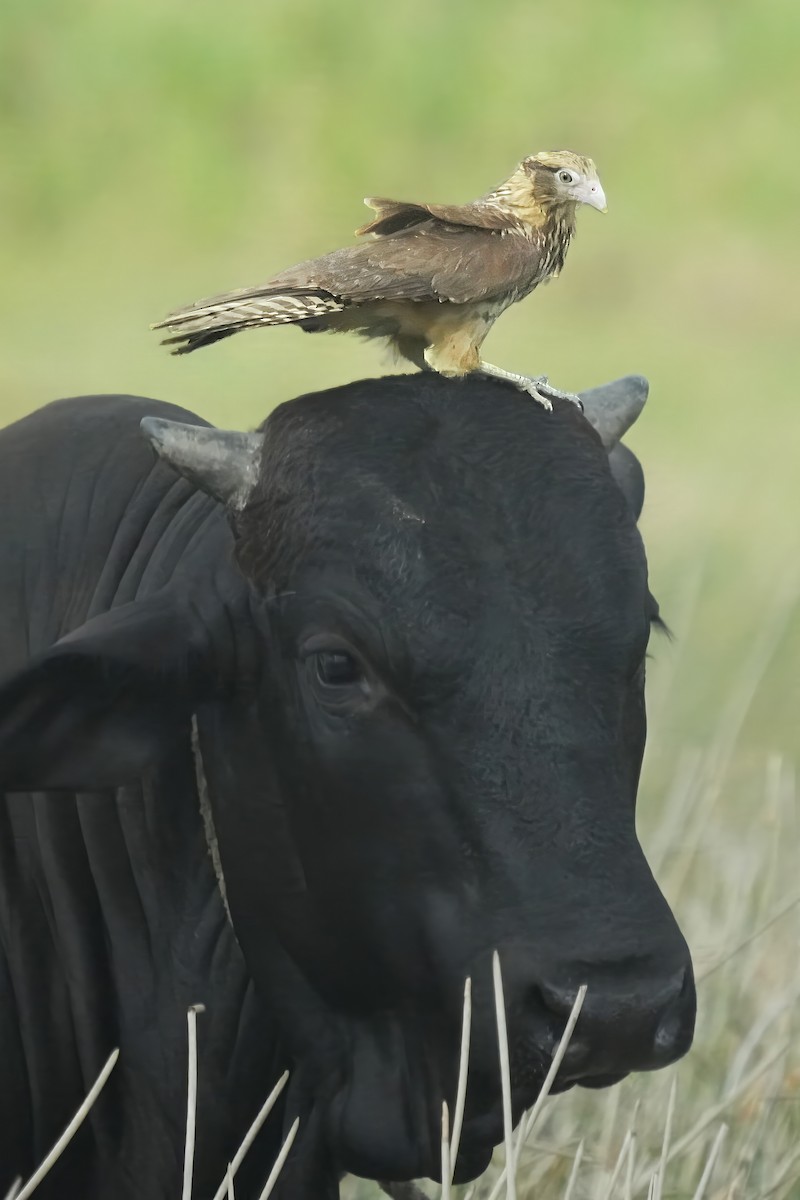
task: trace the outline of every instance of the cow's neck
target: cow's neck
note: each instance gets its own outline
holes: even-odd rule
[[[227,892],[209,794],[208,783],[205,771],[198,729],[197,716],[192,714],[192,747],[199,804],[206,843],[216,879],[219,893],[232,931],[233,925],[227,897]]]

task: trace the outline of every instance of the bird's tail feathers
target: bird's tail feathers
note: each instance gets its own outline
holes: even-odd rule
[[[266,288],[234,291],[176,310],[151,328],[168,330],[171,335],[162,344],[173,346],[172,354],[185,354],[248,328],[277,325],[302,323],[341,311],[345,306],[343,302],[324,290],[317,288]]]

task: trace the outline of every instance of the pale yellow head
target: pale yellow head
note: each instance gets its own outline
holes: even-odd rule
[[[544,207],[586,204],[602,212],[607,210],[605,195],[593,160],[568,150],[542,151],[523,160],[520,166],[530,182],[535,199]]]

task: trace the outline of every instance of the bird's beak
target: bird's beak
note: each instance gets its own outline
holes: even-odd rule
[[[576,192],[577,199],[581,202],[587,204],[601,212],[605,213],[607,210],[607,204],[605,195],[602,187],[598,180],[586,180],[580,184]]]

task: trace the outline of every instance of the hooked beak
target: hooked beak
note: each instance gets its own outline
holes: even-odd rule
[[[586,180],[580,184],[576,193],[577,199],[581,202],[587,204],[601,212],[605,213],[607,210],[607,204],[605,195],[602,186],[598,180]]]

